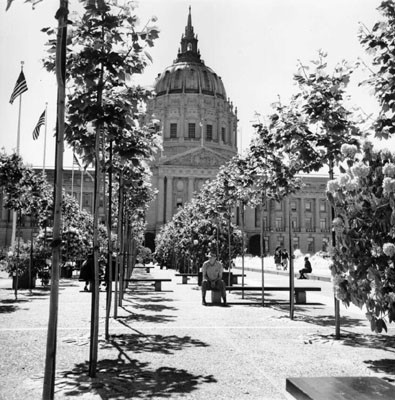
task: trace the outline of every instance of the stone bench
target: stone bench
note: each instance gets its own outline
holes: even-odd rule
[[[161,291],[162,287],[162,282],[171,282],[171,279],[164,278],[166,279],[160,278],[132,278],[128,279],[124,279],[124,281],[131,282],[152,282],[154,283],[155,291]]]
[[[137,265],[133,268],[136,269],[145,269],[147,273],[150,273],[150,270],[154,268],[153,266],[152,266]]]
[[[395,386],[380,378],[367,376],[369,377],[298,377],[286,379],[286,389],[295,399],[302,400],[345,400],[349,399],[362,400],[371,400],[375,399],[386,400],[393,400],[395,397]]]
[[[296,304],[306,304],[306,291],[321,291],[321,287],[294,287],[295,299]],[[227,286],[226,289],[230,291],[262,291],[262,286]],[[285,286],[281,287],[272,286],[270,287],[264,287],[264,291],[288,291],[289,293],[290,288]]]
[[[188,278],[191,277],[198,277],[198,274],[196,273],[177,273],[179,274],[175,274],[176,277],[181,276],[182,278],[182,284],[187,284],[188,282]]]

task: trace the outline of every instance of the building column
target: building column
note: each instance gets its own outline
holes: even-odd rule
[[[189,177],[188,180],[188,201],[192,201],[191,200],[193,196],[194,186],[194,179],[193,177]]]
[[[165,197],[164,181],[164,177],[159,177],[158,188],[158,197],[157,216],[157,220],[159,224],[163,224],[164,223],[163,219],[164,215],[164,208],[165,202],[164,195]]]
[[[320,232],[320,198],[315,198],[314,204],[315,208],[315,212],[313,224],[313,228],[315,228],[315,232]]]
[[[166,222],[170,221],[172,217],[173,203],[173,177],[169,176],[167,178],[166,203]]]

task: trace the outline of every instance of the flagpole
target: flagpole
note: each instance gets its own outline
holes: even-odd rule
[[[71,191],[71,196],[74,197],[74,166],[75,160],[74,162],[75,154],[73,150],[73,154],[72,169],[72,174]]]
[[[19,96],[19,109],[18,114],[17,135],[17,142],[16,153],[19,157],[20,153],[20,131],[21,119],[22,97],[22,92]],[[16,240],[16,230],[17,214],[15,210],[13,212],[12,224],[11,243],[11,248],[14,249]],[[23,71],[23,69],[24,61],[21,61],[21,71]]]
[[[43,175],[45,175],[46,157],[46,148],[47,130],[47,107],[48,103],[46,101],[45,106],[45,124],[44,141],[44,145],[43,162]]]
[[[81,178],[80,182],[81,180],[80,187],[80,210],[82,210],[82,206],[83,204],[82,200],[83,196],[83,182],[84,172],[83,168],[79,169],[81,170]]]

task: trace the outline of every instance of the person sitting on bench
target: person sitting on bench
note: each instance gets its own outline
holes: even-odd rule
[[[308,257],[305,257],[304,269],[299,270],[300,275],[298,279],[306,279],[308,278],[304,275],[307,273],[311,273],[312,271],[312,267]]]
[[[220,291],[223,299],[224,305],[226,305],[226,287],[224,281],[222,280],[223,268],[222,264],[216,260],[216,250],[211,250],[209,254],[209,259],[203,263],[202,272],[202,304],[206,306],[206,292],[208,289]]]

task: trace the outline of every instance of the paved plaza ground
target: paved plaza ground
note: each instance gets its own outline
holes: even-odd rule
[[[303,376],[375,376],[395,383],[395,327],[391,327],[388,334],[378,335],[371,332],[363,313],[355,307],[341,308],[342,340],[334,340],[334,318],[332,284],[324,280],[295,281],[297,285],[320,286],[322,292],[307,292],[307,305],[296,305],[294,320],[289,319],[288,292],[267,293],[265,307],[262,307],[260,293],[246,292],[243,299],[240,293],[232,292],[228,294],[229,307],[201,306],[201,293],[193,277],[185,286],[173,271],[155,267],[149,274],[141,269],[137,275],[172,278],[172,282],[163,282],[163,292],[155,292],[149,284],[132,285],[128,290],[116,320],[112,319],[110,325],[111,341],[104,341],[104,307],[105,293],[101,292],[99,357],[97,378],[91,380],[87,375],[89,351],[90,309],[91,294],[83,291],[83,283],[72,279],[61,279],[57,356],[56,399],[235,399],[291,399],[285,388],[286,377]],[[49,291],[38,286],[32,294],[22,289],[16,302],[9,278],[3,275],[0,281],[0,400],[41,399],[49,303]],[[287,285],[289,276],[268,271],[264,278],[267,285]],[[262,279],[259,273],[248,269],[245,284],[258,286]]]

